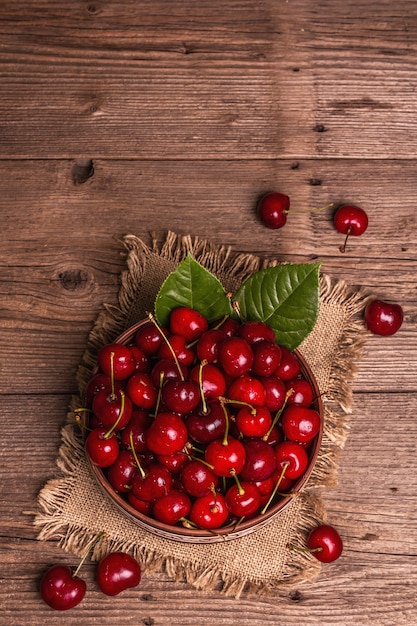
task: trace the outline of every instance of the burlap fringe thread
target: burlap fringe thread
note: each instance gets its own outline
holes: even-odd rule
[[[74,426],[74,409],[79,406],[86,384],[96,363],[97,352],[102,345],[112,340],[136,320],[131,319],[133,305],[141,285],[144,266],[143,261],[149,249],[143,241],[133,235],[128,235],[122,240],[127,253],[127,269],[122,273],[118,307],[105,305],[90,334],[88,345],[77,373],[77,380],[80,392],[72,400],[66,423],[61,431],[62,443],[57,461],[61,476],[49,481],[38,495],[39,510],[33,523],[40,528],[38,540],[57,540],[63,550],[80,556],[96,535],[76,525],[63,527],[58,514],[72,487],[77,466],[84,453],[83,438],[78,428]],[[350,385],[355,375],[354,361],[359,358],[364,343],[363,326],[354,316],[362,311],[370,296],[361,289],[355,289],[340,281],[333,281],[327,276],[322,276],[320,286],[321,302],[330,301],[344,303],[350,319],[339,346],[337,358],[333,365],[330,387],[326,394],[326,418],[321,453],[309,482],[309,489],[299,496],[302,500],[302,512],[293,540],[294,545],[304,545],[306,534],[313,526],[326,521],[326,512],[316,488],[326,485],[334,485],[337,481],[337,456],[345,442],[348,428],[346,417],[351,411],[352,394]],[[320,570],[320,563],[308,553],[295,550],[284,579],[273,584],[264,584],[228,576],[214,568],[205,568],[192,563],[179,561],[120,538],[104,537],[93,549],[91,558],[96,561],[113,549],[128,551],[138,559],[144,571],[151,572],[164,571],[175,580],[185,581],[202,590],[216,590],[228,595],[238,597],[243,593],[272,594],[281,589],[315,579]],[[169,232],[161,246],[154,234],[151,250],[166,259],[179,264],[189,252],[198,261],[217,276],[238,276],[240,282],[258,270],[276,265],[277,261],[263,260],[253,255],[233,254],[230,247],[218,247],[209,242]]]

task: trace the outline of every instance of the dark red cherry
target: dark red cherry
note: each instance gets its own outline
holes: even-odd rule
[[[157,390],[153,384],[150,375],[143,372],[132,374],[128,381],[126,391],[133,404],[139,408],[149,410],[155,406],[157,398]]]
[[[93,464],[99,467],[104,468],[111,466],[116,460],[119,454],[119,444],[116,436],[113,432],[109,437],[107,428],[102,427],[93,429],[88,435],[85,444],[86,450]]]
[[[114,427],[116,431],[124,428],[129,421],[131,417],[133,409],[131,401],[122,391],[118,391],[113,394],[104,389],[95,394],[92,404],[92,408],[93,412],[102,424],[109,428]]]
[[[156,458],[157,462],[167,468],[172,474],[176,474],[180,472],[185,465],[189,462],[189,457],[184,451],[180,451],[170,455],[157,455]]]
[[[188,347],[185,338],[180,335],[167,335],[168,343],[164,342],[160,347],[158,351],[158,359],[173,359],[173,354],[174,352],[178,362],[188,367],[192,365],[194,361],[194,351]]]
[[[137,466],[132,452],[125,450],[121,450],[115,462],[107,469],[107,479],[113,488],[120,493],[127,493],[131,488],[131,482],[135,473],[137,470]]]
[[[322,562],[327,563],[334,561],[342,555],[343,547],[343,542],[337,530],[332,526],[323,524],[313,529],[310,533],[307,541],[307,545],[309,549],[318,560]]]
[[[63,565],[54,565],[47,570],[43,575],[40,584],[40,590],[41,596],[45,603],[55,610],[64,611],[75,607],[82,601],[86,593],[87,586],[84,580],[75,575],[70,567]]]
[[[138,453],[146,452],[147,448],[145,435],[146,431],[153,421],[148,412],[138,409],[134,409],[131,417],[127,425],[121,432],[120,438],[122,445],[126,448],[130,448],[132,440],[134,449]]]
[[[103,593],[109,596],[113,596],[117,595],[126,589],[136,587],[139,583],[141,579],[141,570],[139,564],[133,557],[126,553],[122,552],[113,552],[106,555],[99,563],[96,570],[96,579],[98,586]]]
[[[257,206],[257,215],[262,224],[271,229],[278,229],[283,227],[286,223],[290,205],[290,198],[285,194],[276,192],[272,192],[263,196],[260,200]]]
[[[286,390],[291,392],[287,399],[287,405],[293,405],[302,406],[307,408],[310,407],[313,401],[314,395],[313,389],[310,383],[306,380],[301,378],[297,378],[287,382],[286,385]]]
[[[183,468],[181,472],[181,481],[187,493],[194,497],[199,497],[207,495],[215,489],[218,483],[218,476],[204,463],[196,459],[188,462]]]
[[[366,326],[372,333],[383,336],[390,336],[395,334],[400,328],[403,322],[403,311],[400,305],[394,303],[390,303],[375,299],[369,302],[365,309],[364,317]]]
[[[149,373],[151,368],[151,362],[149,356],[142,350],[135,345],[128,346],[132,353],[135,363],[135,372],[144,372]]]
[[[136,365],[134,357],[129,347],[121,344],[114,343],[112,344],[107,344],[100,349],[97,357],[99,366],[103,372],[115,380],[126,380],[135,370]]]
[[[228,399],[237,403],[247,403],[253,407],[259,407],[264,405],[266,396],[265,387],[259,379],[248,375],[244,375],[232,381],[228,389],[227,394]]]
[[[284,382],[276,375],[272,375],[265,378],[260,379],[264,387],[265,391],[265,399],[264,404],[271,412],[275,412],[282,408],[284,404],[286,396],[286,387]]]
[[[127,500],[130,505],[136,510],[144,515],[148,516],[151,512],[152,505],[151,501],[145,501],[138,498],[133,494],[131,490],[127,494]]]
[[[221,396],[223,396],[226,390],[226,382],[225,377],[220,369],[211,363],[204,364],[197,364],[190,372],[190,379],[202,386],[202,390],[205,398],[210,399],[215,399]]]
[[[281,349],[274,341],[262,340],[252,346],[254,357],[252,367],[252,371],[256,376],[266,377],[272,375],[277,369],[281,361]]]
[[[185,421],[188,431],[190,437],[196,442],[204,445],[221,438],[224,434],[226,429],[226,417],[230,415],[226,407],[222,406],[218,401],[210,401],[207,406],[207,412],[193,412],[186,416]]]
[[[366,212],[360,207],[353,205],[343,205],[338,208],[334,216],[334,225],[337,231],[347,236],[344,243],[340,248],[340,252],[345,252],[347,241],[349,236],[360,236],[365,232],[368,226],[368,218]]]
[[[240,473],[241,480],[252,481],[264,480],[273,474],[277,466],[274,448],[265,441],[252,439],[244,442],[244,446],[246,455],[245,463]]]
[[[156,454],[169,455],[177,453],[184,448],[188,438],[188,432],[183,420],[177,415],[173,413],[165,412],[157,415],[146,432],[146,442],[150,451]]]
[[[188,369],[186,366],[180,363],[176,363],[172,357],[167,359],[162,359],[155,362],[151,371],[151,380],[155,388],[158,389],[169,379],[182,380],[186,380],[189,374]]]
[[[245,437],[262,437],[266,435],[272,424],[272,419],[270,411],[264,406],[260,406],[253,410],[248,407],[242,407],[238,412],[235,419],[238,430]]]
[[[284,381],[287,381],[296,378],[300,374],[301,370],[300,364],[295,354],[289,350],[285,346],[281,346],[281,361],[274,374]]]
[[[220,343],[225,339],[226,333],[219,329],[212,328],[202,334],[198,341],[196,348],[197,357],[199,361],[206,361],[209,363],[216,363],[218,358],[218,351]]]
[[[150,355],[155,355],[164,341],[163,336],[157,326],[151,322],[150,322],[140,327],[135,336],[135,343],[145,354]]]
[[[85,393],[85,397],[87,406],[91,406],[94,397],[98,392],[102,390],[106,390],[110,394],[112,391],[112,384],[110,376],[101,372],[94,375],[89,381],[86,386]],[[123,383],[119,381],[114,381],[114,391],[120,391],[121,387]]]
[[[190,511],[189,518],[198,528],[205,529],[213,529],[220,528],[225,522],[230,514],[223,495],[218,492],[214,492],[196,499],[193,504]]]
[[[192,342],[198,339],[208,328],[208,323],[206,318],[196,310],[188,307],[177,307],[171,311],[169,322],[170,330],[171,334],[182,335],[187,342]]]
[[[241,324],[238,329],[237,334],[244,339],[251,345],[264,340],[268,341],[275,342],[275,336],[274,332],[270,326],[263,322],[254,320],[249,320],[251,321],[246,321]]]
[[[170,379],[163,385],[162,392],[162,399],[168,409],[176,413],[187,414],[197,408],[201,400],[201,392],[198,384],[192,380],[185,381]]]
[[[132,492],[137,499],[148,501],[154,501],[169,492],[172,486],[172,476],[168,469],[159,464],[156,463],[152,464],[141,472],[138,470],[133,477],[131,483]]]
[[[239,377],[249,372],[253,362],[253,353],[252,349],[246,340],[240,337],[232,336],[233,337],[228,337],[220,344],[219,349],[218,360],[220,365],[226,373],[228,375],[232,377]]]
[[[173,488],[165,495],[155,501],[152,508],[153,516],[155,519],[165,524],[171,525],[175,525],[182,519],[187,517],[191,509],[191,501],[187,494],[180,490]]]

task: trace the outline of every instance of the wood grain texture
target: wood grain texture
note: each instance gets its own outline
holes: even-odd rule
[[[66,5],[46,0],[17,0],[0,5],[0,330],[1,408],[0,521],[1,526],[0,623],[12,626],[51,624],[178,626],[260,626],[282,624],[289,626],[408,626],[416,621],[416,438],[417,346],[416,101],[417,4],[405,1],[325,0],[211,0],[76,0]],[[54,542],[38,542],[32,522],[39,487],[59,473],[55,463],[60,442],[60,429],[76,385],[75,374],[91,328],[104,303],[115,305],[126,256],[120,239],[131,232],[149,242],[151,230],[161,239],[168,230],[205,237],[220,245],[278,260],[302,262],[320,259],[323,272],[403,305],[406,322],[394,338],[368,337],[354,383],[349,437],[340,457],[338,486],[322,490],[330,521],[340,529],[346,548],[340,560],[323,568],[318,579],[270,597],[229,598],[217,592],[204,594],[163,574],[144,574],[140,588],[114,600],[101,595],[94,583],[94,565],[87,562],[83,571],[90,590],[82,605],[64,615],[52,613],[40,600],[37,583],[47,566],[58,561],[75,565],[75,557],[61,552]],[[332,226],[333,207],[314,214],[298,212],[332,203],[357,203],[365,208],[371,221],[366,234],[351,241],[344,256],[337,251],[342,239]],[[289,194],[293,210],[284,229],[275,232],[261,227],[254,211],[259,196],[274,188]]]

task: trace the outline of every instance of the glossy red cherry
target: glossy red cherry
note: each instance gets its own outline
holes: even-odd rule
[[[181,480],[184,488],[189,495],[196,497],[207,495],[215,489],[218,483],[218,476],[204,463],[196,459],[188,462],[181,471]]]
[[[244,446],[246,455],[245,463],[240,473],[241,480],[250,481],[257,481],[264,480],[271,476],[276,469],[277,465],[274,448],[269,444],[263,440],[251,439],[244,442]]]
[[[174,454],[183,449],[188,439],[188,432],[184,422],[181,417],[173,413],[164,412],[157,415],[146,432],[146,442],[149,449],[152,453],[167,455]]]
[[[196,525],[198,528],[207,529],[213,529],[220,528],[225,522],[230,514],[223,495],[217,491],[208,495],[197,498],[194,502],[191,508],[189,517],[192,523]]]
[[[263,340],[274,342],[275,340],[275,336],[274,332],[271,327],[267,324],[263,322],[254,320],[249,320],[251,321],[246,321],[240,324],[237,331],[238,335],[243,338],[251,345]]]
[[[188,307],[178,307],[173,309],[170,315],[169,323],[171,335],[172,334],[182,335],[187,342],[192,342],[198,339],[208,328],[208,323],[206,318],[196,310]]]
[[[188,368],[184,365],[180,363],[176,363],[172,357],[167,359],[161,359],[155,362],[151,371],[151,380],[155,388],[159,389],[164,383],[170,379],[181,380],[187,380],[189,373]]]
[[[118,430],[124,428],[129,421],[131,417],[133,409],[131,399],[122,391],[117,391],[113,394],[104,389],[96,393],[93,399],[92,406],[92,410],[98,419],[104,426]]]
[[[228,376],[235,377],[239,377],[249,372],[253,362],[253,353],[252,349],[246,340],[240,337],[232,336],[233,337],[228,337],[220,344],[218,358],[219,363]]]
[[[281,361],[281,349],[275,342],[267,340],[261,340],[252,346],[254,357],[252,367],[252,371],[256,376],[265,377],[272,375],[277,369]]]
[[[306,443],[310,441],[319,433],[321,422],[320,415],[316,410],[300,406],[292,405],[294,406],[287,406],[284,410],[281,417],[281,423],[282,429],[287,439],[301,443]]]
[[[158,351],[158,358],[163,359],[173,359],[173,353],[174,353],[178,362],[188,367],[192,365],[194,360],[194,353],[192,349],[187,346],[187,343],[184,337],[180,335],[167,335],[168,343],[164,341],[161,345]]]
[[[136,452],[141,453],[146,451],[147,447],[145,434],[153,420],[147,411],[138,409],[134,409],[131,417],[127,425],[121,432],[120,439],[122,445],[126,448],[130,448],[133,441],[133,447]]]
[[[218,358],[218,351],[220,343],[226,338],[226,333],[222,330],[213,328],[208,330],[202,334],[197,343],[196,350],[197,357],[199,361],[206,361],[209,363],[216,363]]]
[[[197,408],[201,400],[201,394],[199,386],[195,381],[191,380],[186,381],[170,379],[163,385],[162,392],[162,399],[168,409],[173,412],[186,415]]]
[[[138,470],[131,481],[132,492],[136,498],[140,500],[149,501],[151,502],[163,496],[169,492],[172,487],[172,475],[165,467],[157,463],[154,463],[142,471]]]
[[[123,380],[128,378],[135,371],[136,363],[130,348],[124,345],[115,343],[113,344],[107,344],[100,349],[97,357],[100,368],[103,372],[115,380]]]
[[[227,477],[233,475],[234,473],[239,474],[244,466],[246,458],[246,452],[242,443],[238,440],[228,435],[226,442],[223,440],[216,440],[208,444],[205,450],[205,461],[213,468],[213,472],[218,476],[223,476]]]
[[[264,405],[266,395],[265,388],[261,381],[253,376],[243,375],[233,381],[230,385],[227,392],[228,400],[237,402],[235,403],[246,403],[253,407],[260,407]]]
[[[305,379],[301,378],[297,378],[287,382],[286,386],[286,390],[291,392],[287,399],[287,405],[293,405],[302,406],[307,408],[310,407],[313,401],[314,395],[313,389],[310,383]]]
[[[185,419],[186,426],[190,437],[196,442],[202,444],[207,444],[224,436],[226,429],[226,420],[229,415],[227,408],[223,406],[217,401],[212,401],[207,404],[207,412],[191,412]]]
[[[296,378],[301,372],[301,367],[296,355],[284,346],[280,346],[281,348],[281,361],[278,367],[275,372],[275,375],[279,377],[281,380],[286,381]]]
[[[42,599],[53,609],[61,611],[68,610],[76,606],[82,601],[85,596],[86,590],[86,582],[75,575],[70,567],[62,565],[55,565],[47,570],[43,575],[40,584],[40,591]]]
[[[265,400],[264,404],[271,412],[275,412],[282,408],[284,404],[286,397],[286,387],[284,382],[276,375],[272,375],[265,378],[260,379],[264,387],[265,391]]]
[[[91,461],[95,465],[102,468],[110,467],[116,460],[119,454],[119,445],[117,437],[114,433],[110,435],[108,429],[104,427],[100,427],[94,429],[88,434],[85,445],[86,450]]]
[[[96,572],[96,581],[101,591],[108,596],[113,596],[117,595],[126,589],[136,587],[139,583],[141,579],[141,569],[138,562],[133,557],[126,553],[122,552],[112,552],[99,561]]]
[[[121,450],[116,460],[109,468],[107,472],[107,479],[114,489],[120,493],[126,493],[130,491],[133,477],[137,470],[137,466],[132,452],[125,450]]]
[[[286,478],[295,479],[303,475],[308,466],[308,455],[304,448],[298,443],[290,441],[283,441],[276,446],[275,453],[278,469],[285,470],[285,474]]]
[[[372,333],[383,336],[389,336],[393,335],[401,328],[403,321],[403,311],[400,305],[394,303],[390,303],[376,299],[369,302],[365,309],[364,317],[366,326]]]
[[[338,208],[334,216],[334,225],[337,231],[346,235],[345,242],[340,248],[340,252],[345,252],[347,241],[349,236],[360,236],[365,232],[368,226],[368,217],[365,211],[360,207],[353,205],[343,205]]]
[[[272,192],[263,196],[260,200],[257,206],[257,215],[261,222],[267,227],[273,229],[278,229],[283,227],[286,223],[290,205],[290,198],[285,194],[276,192]]]
[[[86,404],[90,407],[92,403],[94,397],[98,392],[102,390],[106,390],[109,395],[112,391],[112,385],[110,376],[101,372],[99,372],[92,377],[89,381],[86,386],[85,393]],[[123,383],[120,381],[114,381],[114,391],[120,391],[121,387]]]
[[[126,390],[129,397],[134,404],[136,406],[141,409],[151,409],[155,405],[157,398],[157,391],[153,383],[149,374],[142,372],[132,374],[128,381]]]
[[[339,558],[343,550],[343,542],[337,530],[333,527],[329,525],[320,525],[312,530],[309,535],[307,542],[307,545],[309,549],[315,557],[317,559],[322,562],[327,563],[331,562]]]
[[[232,515],[239,518],[244,517],[250,517],[258,511],[261,503],[261,494],[255,485],[246,481],[242,481],[237,484],[230,486],[225,495],[226,504]]]
[[[211,363],[200,363],[193,368],[190,372],[190,380],[192,380],[201,386],[204,397],[208,399],[215,399],[221,396],[223,396],[226,390],[226,382],[225,377],[220,369]]]
[[[164,341],[163,335],[154,323],[149,322],[140,327],[135,336],[135,343],[145,354],[150,355],[155,355]]]
[[[243,407],[238,412],[235,419],[238,430],[245,437],[262,437],[266,435],[272,424],[272,417],[270,411],[265,406],[261,406],[253,410],[248,407]]]
[[[191,500],[186,493],[177,489],[171,489],[169,493],[155,501],[152,510],[153,516],[160,522],[170,525],[174,525],[188,516],[191,509]]]

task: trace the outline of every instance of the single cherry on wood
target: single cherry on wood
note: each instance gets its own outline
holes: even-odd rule
[[[364,317],[366,326],[372,333],[383,336],[390,336],[395,334],[402,326],[404,314],[402,308],[399,304],[386,302],[378,299],[375,299],[368,303],[365,309]]]
[[[337,210],[334,216],[334,225],[337,231],[346,235],[344,243],[339,249],[343,253],[345,252],[348,239],[351,236],[360,236],[365,232],[368,226],[368,217],[365,211],[360,207],[353,205],[342,205]]]
[[[111,596],[117,595],[126,589],[136,587],[139,583],[141,579],[141,569],[138,562],[132,556],[124,552],[119,551],[112,552],[103,558],[99,563],[96,572],[96,577],[97,583],[101,591],[105,594]]]
[[[308,549],[311,551],[315,558],[322,562],[327,563],[334,561],[342,554],[343,548],[343,542],[337,530],[333,527],[329,525],[323,524],[313,529],[310,533],[307,542]]]

